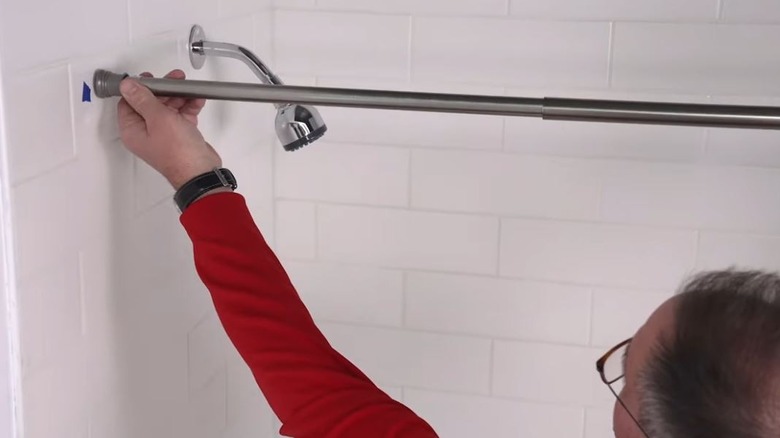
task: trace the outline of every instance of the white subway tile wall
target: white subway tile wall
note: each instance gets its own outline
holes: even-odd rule
[[[712,128],[708,130],[706,146],[708,160],[715,164],[731,164],[761,167],[780,167],[780,150],[776,146],[780,140],[780,132],[773,130],[754,130],[750,131]],[[780,105],[780,99],[771,95],[763,96],[721,96],[713,98],[714,102],[726,104],[747,105],[776,106]]]
[[[318,146],[305,154],[276,154],[275,182],[276,193],[280,198],[315,200],[335,202],[406,207],[409,202],[409,172],[410,152],[404,148],[343,144],[330,144],[323,140]]]
[[[499,117],[479,115],[409,112],[328,107],[321,110],[331,130],[328,134],[328,140],[343,143],[365,144],[369,138],[371,144],[377,144],[407,147],[411,145],[434,148],[457,149],[501,150],[503,134],[503,120]],[[319,77],[316,85],[331,87],[349,87],[365,89],[381,89],[401,91],[440,92],[467,94],[505,95],[505,88],[500,86],[474,85],[455,83],[421,82],[412,84],[407,81],[397,81],[381,80],[367,81]]]
[[[591,290],[586,287],[484,277],[410,272],[406,280],[406,323],[409,328],[463,334],[472,334],[497,338],[542,340],[554,343],[587,344],[590,328]]]
[[[262,432],[275,428],[274,422],[276,418],[268,406],[262,395],[252,383],[254,379],[249,368],[235,350],[230,347],[227,361],[227,428],[222,437],[227,438],[242,438],[250,436],[262,436]]]
[[[74,159],[75,153],[73,127],[70,111],[71,99],[68,65],[64,64],[15,78],[8,83],[9,94],[8,100],[20,103],[15,106],[13,111],[9,111],[8,132],[9,141],[13,144],[25,144],[25,148],[11,149],[9,159],[16,164],[9,169],[12,183],[16,183],[45,173]],[[28,121],[38,119],[41,102],[52,108],[52,117],[34,124]]]
[[[691,0],[684,2],[680,2],[673,0],[660,0],[641,2],[628,2],[620,0],[599,0],[584,2],[573,0],[551,0],[547,1],[527,0],[510,0],[512,15],[528,19],[587,20],[666,21],[714,21],[717,17],[717,8],[718,0]]]
[[[415,151],[412,155],[412,204],[413,208],[465,212],[473,212],[498,215],[555,218],[566,218],[588,220],[598,219],[599,213],[598,209],[602,186],[601,177],[602,169],[598,162],[563,158],[526,156],[514,154],[475,152]]]
[[[585,416],[585,429],[584,438],[602,438],[614,436],[612,417],[613,409],[609,408],[587,408]]]
[[[323,332],[333,345],[380,384],[394,386],[423,387],[435,389],[487,395],[489,391],[489,381],[491,357],[491,340],[482,338],[453,336],[440,334],[420,333],[413,331],[365,327],[358,332],[349,326],[338,324],[326,323],[321,325]]]
[[[766,23],[780,23],[780,4],[772,0],[723,0],[723,4],[721,14],[721,18],[725,21],[729,22]]]
[[[412,269],[416,268],[482,274],[495,273],[497,269],[499,224],[496,218],[468,215],[458,215],[402,210],[333,205],[319,205],[317,215],[317,234],[318,254],[325,261],[370,264],[383,267]]]
[[[341,75],[353,77],[367,76],[385,79],[407,79],[409,68],[409,49],[408,38],[411,19],[402,16],[347,14],[280,10],[275,17],[275,48],[276,66],[282,71],[298,74],[306,74]]]
[[[593,405],[595,395],[593,381],[599,379],[593,371],[593,363],[600,356],[588,347],[539,344],[534,343],[497,341],[494,347],[492,393],[497,396],[545,402],[555,402],[569,404]]]
[[[730,233],[704,232],[700,236],[697,268],[708,270],[726,269],[734,267],[745,269],[753,268],[771,271],[780,271],[780,237],[773,235],[758,235]]]
[[[692,162],[702,158],[707,131],[703,128],[645,125],[615,124],[540,120],[536,118],[506,118],[505,150],[513,152],[570,157],[617,158],[670,162]],[[672,94],[653,94],[632,92],[583,90],[509,88],[508,94],[517,96],[591,98],[617,100],[639,100],[693,103],[709,103],[707,96]]]
[[[623,341],[638,330],[657,307],[673,296],[673,291],[664,292],[642,291],[635,291],[623,289],[616,289],[598,288],[594,290],[593,301],[591,344],[595,346],[607,349]]]
[[[275,213],[276,231],[275,238],[277,255],[285,258],[311,260],[315,258],[317,253],[317,236],[316,232],[317,218],[317,205],[310,203],[295,201],[278,201],[276,205]]]
[[[761,50],[768,42],[780,36],[779,26],[660,23],[617,23],[615,27],[612,66],[612,85],[621,89],[663,90],[689,93],[696,92],[704,94],[775,94],[780,93],[780,87],[772,71],[780,66],[780,55],[769,51]]]
[[[431,424],[441,437],[450,437],[463,438],[480,436],[501,437],[526,437],[564,438],[582,435],[584,412],[582,408],[549,404],[538,404],[501,398],[494,398],[472,395],[438,392],[427,390],[405,390],[405,402]]]
[[[402,0],[391,2],[380,0],[318,0],[317,4],[320,8],[347,11],[361,11],[379,13],[447,15],[474,16],[472,15],[498,16],[505,15],[507,8],[507,0],[462,0],[458,1],[440,0]]]
[[[414,20],[412,39],[412,77],[416,79],[460,81],[512,86],[557,86],[603,88],[607,87],[610,26],[607,22],[545,22],[505,19],[447,18],[433,18],[423,17]]]
[[[237,371],[235,354],[195,273],[190,246],[172,202],[170,186],[146,164],[133,158],[119,143],[116,118],[116,99],[82,102],[84,84],[92,86],[92,74],[97,67],[132,73],[149,71],[159,76],[174,68],[182,68],[191,76],[205,79],[255,80],[245,67],[234,60],[210,60],[207,68],[196,73],[188,64],[183,45],[190,25],[200,21],[213,37],[255,48],[271,65],[271,1],[199,0],[195,3],[179,1],[80,1],[73,3],[0,0],[0,39],[9,159],[22,344],[22,382],[25,437],[112,438],[184,436],[201,437],[274,436],[273,416],[250,373]],[[212,104],[201,117],[203,130],[230,168],[236,171],[249,204],[269,239],[273,241],[273,109],[265,105]]]
[[[80,0],[76,3],[48,1],[31,2],[12,0],[3,0],[2,5],[3,14],[0,18],[0,41],[2,41],[3,71],[20,73],[26,69],[38,67],[81,55],[99,53],[113,47],[123,47],[129,40],[128,2],[93,0]],[[7,75],[4,80],[12,80]]]
[[[780,35],[780,6],[772,0],[656,0],[652,2],[549,0],[356,1],[352,0],[143,0],[66,3],[0,0],[0,40],[6,108],[22,342],[26,429],[29,437],[272,437],[279,426],[247,368],[221,331],[209,298],[193,271],[189,242],[179,226],[167,183],[122,148],[116,131],[114,100],[81,103],[82,85],[96,68],[160,74],[181,66],[194,78],[255,81],[240,62],[213,59],[200,72],[189,69],[183,45],[189,25],[201,20],[210,38],[250,46],[289,84],[538,97],[570,97],[778,105],[780,86],[774,75],[780,60],[773,43]],[[599,382],[593,362],[606,348],[626,338],[693,272],[733,266],[780,270],[780,149],[776,132],[560,122],[521,118],[334,108],[320,108],[330,130],[323,140],[295,153],[284,152],[273,137],[273,108],[269,105],[210,102],[201,128],[237,175],[260,228],[281,257],[301,295],[333,344],[381,386],[430,422],[443,437],[512,436],[597,438],[610,435],[612,394]]]
[[[502,220],[501,265],[501,274],[505,276],[550,281],[561,281],[582,284],[644,288],[673,288],[693,266],[696,248],[696,232],[678,229],[650,228],[615,225],[518,219]]]
[[[403,271],[346,265],[290,261],[285,263],[286,269],[301,297],[311,312],[320,319],[325,320],[394,327],[401,327],[403,323],[403,299],[404,282]]]

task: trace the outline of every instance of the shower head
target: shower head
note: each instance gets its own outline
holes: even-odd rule
[[[288,103],[276,103],[277,113],[275,123],[275,128],[277,136],[286,151],[295,151],[321,138],[327,130],[326,124],[316,108],[312,106]],[[202,27],[195,25],[191,30],[188,48],[191,63],[195,69],[199,69],[203,67],[207,56],[227,57],[239,60],[245,63],[260,80],[265,85],[284,85],[281,79],[277,76],[251,51],[241,46],[225,43],[207,41]]]
[[[321,138],[326,133],[327,128],[321,116],[315,107],[306,105],[292,104],[288,104],[279,108],[276,116],[275,127],[277,136],[286,151],[295,151]]]

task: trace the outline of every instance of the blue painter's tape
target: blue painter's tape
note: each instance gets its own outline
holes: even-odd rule
[[[91,102],[91,89],[86,82],[83,83],[82,102]]]

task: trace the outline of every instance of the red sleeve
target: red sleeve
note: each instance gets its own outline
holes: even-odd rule
[[[193,243],[195,263],[198,273],[210,292],[220,319],[229,337],[252,371],[269,404],[283,423],[281,434],[302,438],[317,437],[435,438],[436,434],[430,426],[411,411],[382,392],[356,367],[332,348],[314,323],[280,263],[266,243],[254,222],[241,195],[234,193],[222,193],[206,197],[191,205],[180,218]]]

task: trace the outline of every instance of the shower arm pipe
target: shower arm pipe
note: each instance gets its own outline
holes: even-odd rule
[[[260,59],[250,50],[238,45],[228,43],[205,41],[204,40],[191,42],[189,48],[192,54],[205,57],[211,56],[235,59],[244,62],[263,84],[268,85],[284,85],[284,82]],[[284,106],[284,104],[276,103],[277,108]]]
[[[178,97],[282,104],[289,103],[339,107],[509,116],[534,117],[553,120],[667,125],[780,130],[780,107],[700,104],[559,98],[532,98],[354,89],[253,84],[228,82],[162,79],[140,77],[136,79],[158,96]],[[120,96],[119,83],[128,75],[99,70],[95,72],[94,84],[97,97]]]

